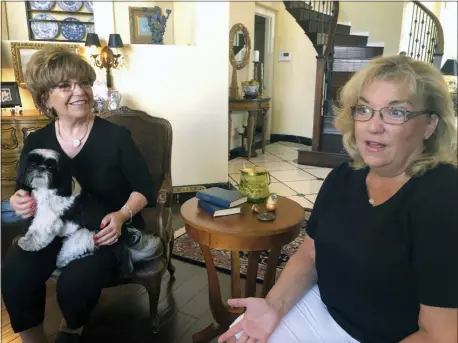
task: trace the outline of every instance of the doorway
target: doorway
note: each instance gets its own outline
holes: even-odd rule
[[[253,51],[259,51],[259,64],[256,75],[257,81],[261,80],[261,76],[263,76],[264,96],[268,97],[272,97],[273,91],[273,81],[274,45],[275,23],[275,12],[257,4],[255,8],[254,33],[254,38]],[[267,113],[268,121],[265,140],[270,141],[272,111],[274,98],[271,101],[271,110]],[[262,116],[257,116],[256,131],[258,135],[262,133],[262,126],[263,120]],[[263,70],[263,75],[261,75],[261,67]]]

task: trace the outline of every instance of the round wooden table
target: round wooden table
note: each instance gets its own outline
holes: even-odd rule
[[[261,297],[265,297],[275,283],[276,267],[282,246],[289,243],[297,237],[300,231],[300,227],[305,217],[305,209],[297,203],[287,198],[278,196],[278,200],[275,220],[270,222],[260,222],[251,210],[253,204],[249,203],[242,204],[242,214],[231,215],[215,218],[197,206],[198,198],[193,198],[185,202],[181,208],[181,216],[185,224],[187,234],[199,244],[206,264],[208,278],[210,307],[215,321],[202,331],[193,335],[193,342],[208,342],[227,329],[241,311],[224,305],[222,301],[219,283],[210,248],[231,251],[231,288],[232,298],[241,298],[240,279],[240,266],[239,251],[248,251],[248,263],[244,297],[254,297],[256,292],[256,279],[259,259],[261,251],[270,250]],[[264,205],[258,205],[264,210]]]

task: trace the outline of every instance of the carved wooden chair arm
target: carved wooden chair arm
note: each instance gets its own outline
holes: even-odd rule
[[[171,207],[172,201],[173,190],[171,180],[171,176],[167,174],[164,178],[163,182],[158,192],[157,201],[157,206],[161,212],[161,207]]]

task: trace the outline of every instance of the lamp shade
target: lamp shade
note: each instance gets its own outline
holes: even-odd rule
[[[458,76],[458,61],[453,59],[448,59],[444,64],[441,69],[441,73],[444,75],[453,76]]]
[[[85,46],[92,46],[101,47],[101,45],[99,39],[98,34],[94,33],[88,33],[86,39]]]
[[[118,48],[123,47],[123,43],[120,34],[111,34],[109,35],[109,39],[108,46],[111,48]]]

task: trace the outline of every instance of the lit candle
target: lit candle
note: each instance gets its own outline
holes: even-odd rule
[[[254,52],[253,61],[255,62],[259,62],[259,51],[255,50]]]

